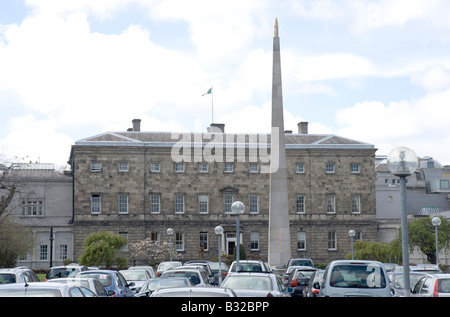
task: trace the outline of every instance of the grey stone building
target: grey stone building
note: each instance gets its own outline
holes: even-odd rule
[[[92,232],[106,230],[126,236],[130,244],[148,238],[160,241],[169,241],[166,231],[170,227],[175,231],[172,240],[177,250],[174,257],[181,259],[214,258],[218,253],[218,240],[213,229],[218,225],[223,225],[222,252],[231,254],[236,244],[236,217],[231,214],[230,206],[233,201],[242,201],[247,208],[240,218],[240,240],[247,254],[267,259],[268,253],[269,166],[270,134],[225,134],[224,125],[213,125],[209,133],[140,132],[140,120],[133,120],[133,127],[127,131],[107,132],[77,141],[72,147],[69,162],[72,166],[74,199],[73,204],[74,259],[82,253],[82,241]],[[350,250],[349,230],[354,229],[360,239],[376,241],[377,229],[375,199],[375,149],[373,145],[333,135],[316,135],[307,133],[307,123],[301,123],[297,134],[285,133],[287,168],[291,254],[295,257],[312,257],[317,263],[345,257]]]
[[[72,205],[72,178],[70,173],[55,170],[53,164],[49,163],[14,163],[7,180],[17,185],[16,193],[8,207],[16,222],[31,229],[34,240],[34,249],[25,256],[18,259],[18,265],[23,265],[35,269],[44,269],[49,268],[51,259],[53,265],[63,265],[65,260],[73,260]],[[50,233],[53,229],[53,243],[50,242]]]

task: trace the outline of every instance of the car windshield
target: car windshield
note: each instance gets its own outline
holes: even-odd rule
[[[213,270],[219,270],[219,262],[212,262],[208,263],[212,271]],[[221,270],[227,270],[228,268],[226,264],[222,262],[221,262],[220,266]]]
[[[105,287],[113,286],[112,285],[112,277],[110,274],[98,273],[85,273],[81,275],[83,276],[81,277],[88,277],[96,279]]]
[[[260,264],[258,263],[241,263],[240,261],[239,266],[239,272],[263,272],[263,270]],[[236,263],[233,263],[233,266],[231,270],[232,272],[236,272]]]
[[[247,276],[237,275],[233,276],[229,275],[224,281],[221,287],[235,289],[233,290],[242,289],[268,290],[272,290],[272,282],[270,278],[266,276],[250,276],[252,275]]]
[[[51,268],[47,275],[47,279],[56,278],[75,277],[76,273],[77,273],[75,268]]]
[[[383,271],[379,265],[375,263],[365,264],[367,263],[354,263],[350,264],[335,265],[331,273],[330,285],[334,287],[349,288],[386,288],[386,280]]]
[[[0,276],[0,284],[7,284],[16,283],[16,278],[14,274],[10,273],[1,273]]]
[[[450,279],[439,279],[438,286],[438,292],[441,293],[450,293]]]
[[[167,271],[162,274],[162,277],[185,277],[189,278],[194,285],[196,285],[200,283],[201,281],[198,273],[194,272],[186,271]]]
[[[124,276],[127,281],[145,281],[149,279],[145,272],[145,271],[128,270],[120,271],[120,273]]]
[[[404,289],[404,279],[403,274],[397,274],[396,276],[395,274],[394,284],[394,288],[399,289]],[[411,274],[410,277],[410,285],[413,286],[423,277],[423,275],[417,274]]]
[[[157,278],[159,279],[150,280],[146,286],[144,291],[148,290],[152,291],[157,290],[163,288],[167,288],[180,287],[188,286],[192,285],[190,284],[188,279],[180,278],[175,278],[171,279],[171,278],[166,279],[162,278]],[[140,290],[143,291],[143,289]]]
[[[295,259],[291,261],[290,266],[312,266],[312,264],[310,260],[304,259]]]
[[[158,270],[166,270],[173,269],[181,265],[177,262],[163,262],[158,266]]]

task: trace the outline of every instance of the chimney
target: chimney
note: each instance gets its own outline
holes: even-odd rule
[[[141,119],[134,119],[132,120],[132,124],[133,126],[132,131],[140,131],[140,125]]]
[[[210,126],[210,129],[209,129],[211,133],[218,133],[216,132],[224,133],[225,131],[224,132],[225,126],[225,124],[216,123],[212,123]]]
[[[301,134],[308,134],[308,122],[302,122],[298,123],[298,133]]]

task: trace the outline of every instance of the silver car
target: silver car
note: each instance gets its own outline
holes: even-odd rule
[[[242,272],[238,273],[229,273],[220,286],[220,287],[232,289],[238,297],[290,297],[290,294],[281,281],[280,277],[276,274],[272,273],[250,272],[247,273]]]
[[[77,286],[82,286],[89,289],[97,295],[97,296],[102,297],[109,297],[114,295],[113,291],[108,292],[104,287],[97,279],[91,278],[54,278],[56,279],[51,279],[46,282],[49,283],[58,283],[73,284]]]
[[[190,279],[192,283],[196,286],[213,286],[212,282],[208,276],[207,275],[206,271],[197,269],[176,269],[172,270],[169,270],[162,273],[161,277],[165,278],[174,277],[186,277]]]
[[[390,286],[384,266],[379,261],[353,260],[338,260],[330,262],[325,270],[323,279],[320,285],[320,297],[392,297]]]
[[[236,297],[236,294],[232,290],[224,288],[218,287],[207,287],[195,286],[193,287],[186,287],[166,288],[157,290],[152,293],[149,297],[190,297],[188,298],[197,297]]]
[[[416,283],[412,289],[411,296],[416,297],[450,297],[450,274],[428,274],[423,277]]]

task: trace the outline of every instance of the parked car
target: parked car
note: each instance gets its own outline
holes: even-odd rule
[[[409,267],[410,272],[426,272],[430,274],[438,273],[442,273],[440,269],[437,265],[429,264],[416,264],[418,265],[410,266]],[[400,266],[400,265],[393,268],[392,272],[403,272],[403,266]]]
[[[411,296],[414,297],[450,297],[450,274],[427,274],[420,279],[414,286],[412,289]]]
[[[255,260],[240,260],[239,263],[239,271],[237,272],[264,272],[268,273],[273,271],[272,270],[269,265],[269,264],[263,261]],[[231,265],[229,269],[228,274],[229,274],[236,271],[237,262],[235,260]]]
[[[216,287],[205,287],[197,286],[195,287],[189,287],[169,288],[159,289],[152,293],[150,297],[210,297],[236,297],[236,294],[231,290],[226,288]]]
[[[77,286],[72,284],[60,283],[53,283],[33,282],[24,284],[20,283],[8,284],[0,285],[0,297],[96,297],[96,294],[90,290],[82,286]]]
[[[157,276],[156,272],[152,266],[132,266],[134,267],[129,267],[128,270],[141,270],[143,269],[147,271],[151,277],[152,278],[156,277]]]
[[[392,296],[397,297],[401,297],[405,296],[404,287],[404,281],[403,272],[389,272],[388,274],[391,285],[391,288]],[[410,272],[410,287],[413,288],[416,283],[424,276],[428,274],[425,272],[416,271],[418,272]]]
[[[10,268],[0,269],[0,284],[20,283],[31,282],[40,282],[40,280],[38,276],[34,273],[34,271],[26,267],[18,267],[14,268]]]
[[[287,266],[287,267],[294,266],[307,266],[314,267],[314,265],[313,261],[309,258],[292,258],[288,261]]]
[[[311,267],[301,267],[295,269],[289,274],[288,279],[286,286],[291,294],[291,296],[296,296],[303,297],[303,292],[304,288],[308,285],[311,275],[319,269]]]
[[[113,270],[90,270],[88,271],[84,271],[77,274],[76,277],[88,277],[96,279],[104,286],[107,291],[114,291],[113,297],[132,297],[134,294],[130,287],[134,286],[134,282],[128,283],[125,279],[120,272]]]
[[[289,278],[294,271],[298,269],[312,270],[312,272],[318,269],[308,266],[289,266],[291,267],[287,267],[285,272],[282,277],[282,281],[284,285],[287,285]]]
[[[232,289],[238,297],[290,297],[290,294],[281,281],[280,277],[273,273],[251,272],[237,272],[233,273],[229,273],[219,287]]]
[[[211,280],[214,281],[214,275],[210,266],[210,261],[200,260],[192,260],[194,261],[189,261],[184,263],[183,266],[199,266],[203,267],[206,271]]]
[[[71,265],[63,266],[59,266],[51,267],[47,273],[45,279],[45,281],[49,280],[53,278],[59,278],[74,277],[79,273],[83,271],[87,271],[88,270],[86,266],[84,266],[76,264],[69,264]]]
[[[221,281],[219,283],[219,264],[220,266],[221,276],[221,280],[223,280],[227,275],[229,269],[228,265],[223,262],[214,262],[210,262],[209,265],[214,276],[214,283],[215,285],[219,285]]]
[[[51,279],[46,282],[51,283],[60,283],[73,284],[78,286],[82,286],[89,289],[97,295],[95,296],[102,297],[109,297],[114,295],[114,291],[106,291],[105,287],[96,279],[92,278],[54,278],[56,279]]]
[[[383,264],[385,268],[386,272],[388,272],[388,273],[393,271],[398,265],[394,263],[383,263]]]
[[[138,293],[143,284],[148,280],[152,278],[148,272],[147,270],[136,270],[138,269],[131,270],[127,269],[129,270],[121,270],[119,271],[126,280],[128,284],[133,283],[135,284],[129,288],[135,293]]]
[[[164,288],[168,288],[185,287],[194,286],[190,279],[186,277],[171,277],[167,278],[162,277],[158,278],[153,278],[145,282],[141,288],[139,293],[135,294],[134,297],[147,297],[151,295],[155,291]]]
[[[303,297],[316,297],[320,294],[320,290],[314,287],[315,283],[318,283],[319,286],[323,278],[324,270],[317,270],[312,274],[308,283],[304,289],[303,290]]]
[[[353,260],[337,260],[329,263],[325,270],[323,280],[321,284],[314,284],[315,289],[320,287],[320,296],[331,297],[390,297],[391,293],[390,286],[384,266],[379,261]]]
[[[192,283],[196,286],[213,286],[211,279],[208,277],[206,271],[198,269],[177,269],[179,268],[172,270],[164,271],[161,276],[166,278],[171,277],[186,277],[190,279]]]
[[[166,262],[162,262],[158,265],[157,272],[157,276],[161,276],[161,275],[164,271],[174,269],[182,265],[183,264],[179,261],[164,261]]]

